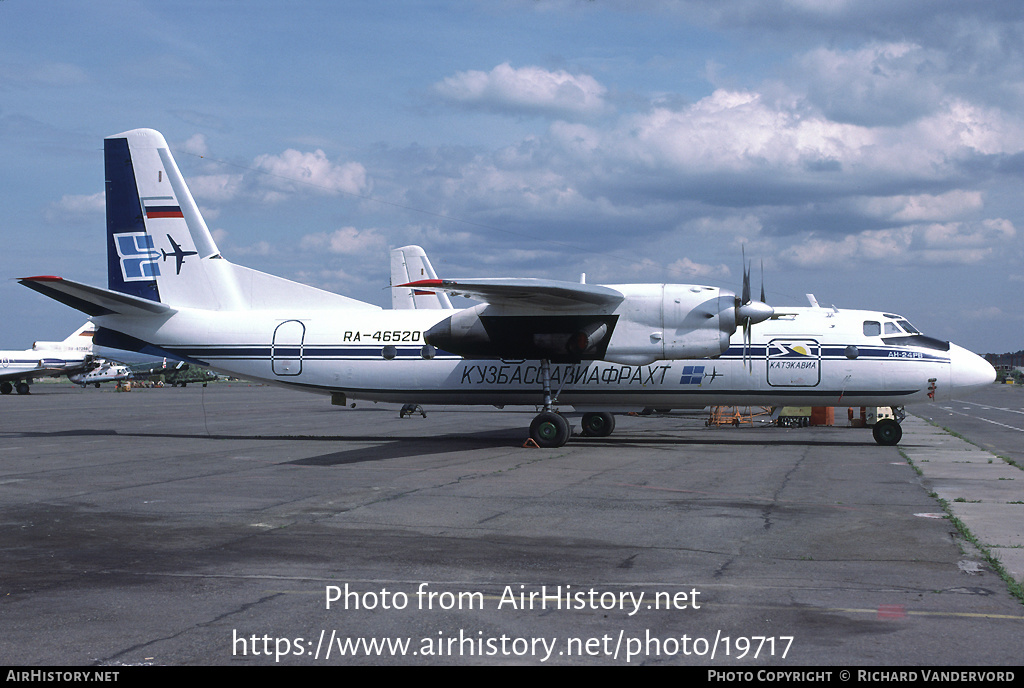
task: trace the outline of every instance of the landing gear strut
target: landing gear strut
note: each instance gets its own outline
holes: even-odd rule
[[[544,403],[543,409],[534,419],[530,427],[530,437],[541,448],[557,448],[563,446],[572,435],[572,429],[568,421],[560,414],[552,409],[558,394],[552,394],[551,381],[550,360],[544,359],[540,360]],[[582,415],[582,435],[588,437],[608,437],[615,429],[615,418],[610,412],[590,412]]]
[[[546,448],[557,448],[563,446],[568,440],[571,435],[571,428],[567,420],[552,409],[553,401],[550,383],[550,362],[547,358],[540,361],[544,403],[542,412],[535,417],[530,427],[530,436],[539,447]]]

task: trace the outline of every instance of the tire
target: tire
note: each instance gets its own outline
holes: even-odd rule
[[[562,446],[567,442],[571,432],[568,422],[561,415],[546,410],[536,416],[530,426],[530,436],[541,448],[557,448]]]
[[[0,393],[6,395],[10,394],[13,390],[13,385],[9,382],[5,381],[0,384]]]
[[[872,431],[873,437],[877,444],[884,446],[894,446],[898,444],[902,437],[902,429],[899,423],[892,419],[883,419],[875,424]]]
[[[607,437],[614,431],[615,423],[615,419],[613,414],[605,412],[598,413],[587,413],[582,416],[582,435],[590,437]]]
[[[17,394],[22,395],[26,395],[30,393],[30,388],[28,384],[24,382],[18,382],[16,388]]]

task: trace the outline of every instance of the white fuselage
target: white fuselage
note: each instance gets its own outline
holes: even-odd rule
[[[719,357],[624,364],[595,361],[551,365],[551,385],[559,403],[580,409],[631,410],[646,407],[670,408],[734,405],[898,406],[951,398],[953,394],[991,382],[991,367],[981,358],[961,348],[905,332],[892,336],[868,334],[870,323],[890,327],[903,318],[877,312],[794,307],[778,317],[754,326],[750,347],[744,347],[742,330],[735,331],[729,349]],[[123,332],[224,373],[355,399],[404,403],[534,405],[542,402],[539,361],[468,360],[438,350],[433,358],[424,358],[424,332],[453,311],[381,310],[210,311],[182,309],[157,320],[106,316],[95,319],[100,326]]]
[[[58,349],[43,348],[20,351],[6,351],[0,352],[0,376],[4,379],[30,379],[37,377],[53,376],[78,370],[84,365],[92,351],[75,351],[62,348]]]

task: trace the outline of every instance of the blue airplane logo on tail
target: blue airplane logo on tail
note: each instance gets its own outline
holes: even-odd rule
[[[195,255],[199,254],[195,251],[183,251],[179,244],[176,243],[169,233],[167,237],[173,247],[173,251],[169,253],[166,251],[161,250],[164,260],[166,261],[168,257],[173,256],[176,260],[176,274],[180,274],[180,270],[186,256]]]

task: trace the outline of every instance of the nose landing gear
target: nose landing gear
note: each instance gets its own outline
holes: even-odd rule
[[[900,423],[906,418],[906,413],[904,407],[892,407],[894,418],[888,418],[882,419],[875,423],[872,430],[873,437],[877,444],[884,446],[894,446],[898,444],[902,438],[903,432]]]

